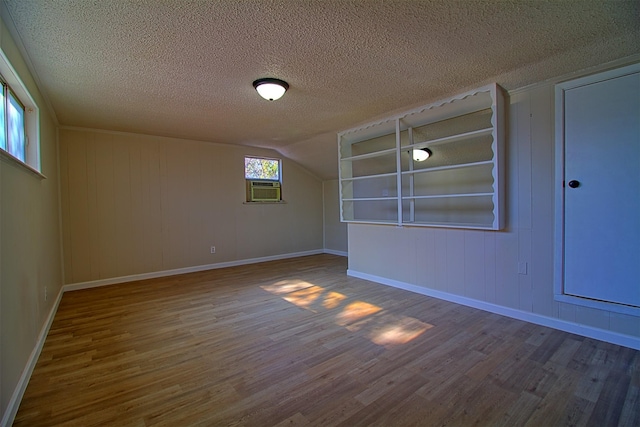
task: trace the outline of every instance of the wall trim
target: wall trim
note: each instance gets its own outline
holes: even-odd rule
[[[25,367],[10,399],[3,417],[0,423],[0,427],[7,427],[12,425],[16,416],[22,399],[32,374],[44,345],[45,341],[62,298],[64,290],[61,288],[54,303],[51,308],[39,334],[34,347],[28,359]]]
[[[323,254],[323,249],[314,250],[254,258],[196,266],[138,274],[117,277],[69,284],[63,286],[63,291],[67,292],[76,290],[93,288],[98,287],[129,282],[190,273],[229,267],[232,267],[257,263],[312,255]]]
[[[348,257],[348,252],[344,251],[340,251],[336,250],[328,249],[325,248],[323,252],[327,254],[330,254],[338,256]]]
[[[474,308],[535,324],[615,344],[635,349],[640,351],[640,338],[562,320],[490,303],[415,285],[354,270],[348,268],[347,275],[358,278],[428,296]]]
[[[618,68],[634,64],[640,60],[640,54],[634,54],[629,56],[617,59],[601,64],[596,65],[581,69],[535,83],[507,91],[509,96],[513,96],[520,93],[529,91],[548,86],[553,86],[559,83],[570,80]]]

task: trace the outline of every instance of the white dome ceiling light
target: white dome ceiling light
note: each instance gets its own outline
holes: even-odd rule
[[[289,87],[288,83],[284,81],[278,79],[272,78],[263,78],[257,80],[253,82],[253,86],[260,95],[262,97],[267,100],[272,101],[276,100],[282,97],[286,91]]]
[[[427,148],[424,148],[420,149],[414,149],[413,152],[413,160],[419,162],[423,161],[429,158],[432,154],[431,150]]]

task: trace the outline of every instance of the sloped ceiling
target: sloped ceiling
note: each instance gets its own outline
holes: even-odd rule
[[[636,0],[503,0],[499,1],[463,0],[216,0],[5,0],[2,16],[23,50],[44,95],[48,100],[60,125],[141,133],[231,144],[272,148],[296,161],[324,180],[337,177],[336,133],[389,113],[427,103],[495,80],[508,90],[609,61],[640,52],[640,3]],[[258,97],[251,82],[264,76],[284,79],[292,86],[282,99],[271,103]]]

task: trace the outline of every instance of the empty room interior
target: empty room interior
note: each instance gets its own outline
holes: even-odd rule
[[[56,0],[0,0],[0,81],[2,88],[0,159],[0,426],[187,426],[378,426],[555,425],[640,426],[640,3],[635,0],[391,0]]]

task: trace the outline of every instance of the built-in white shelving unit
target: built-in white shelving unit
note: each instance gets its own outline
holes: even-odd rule
[[[341,207],[341,220],[351,222],[497,230],[503,228],[503,192],[502,167],[504,128],[504,92],[496,83],[380,121],[338,133]],[[418,162],[413,160],[412,153],[416,149],[428,149],[433,153],[426,161]]]

